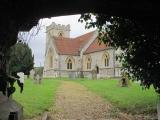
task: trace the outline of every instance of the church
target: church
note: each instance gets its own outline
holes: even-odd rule
[[[44,64],[43,77],[67,77],[72,74],[72,75],[77,76],[78,76],[80,72],[85,77],[91,77],[93,71],[96,71],[97,77],[101,78],[110,77],[120,77],[121,75],[121,64],[116,60],[116,56],[117,52],[116,51],[113,47],[103,44],[103,43],[99,44],[98,39],[97,37],[98,33],[97,31],[93,31],[80,36],[74,38],[70,38],[70,25],[65,25],[57,24],[53,22],[52,24],[46,27],[46,42],[45,59]]]

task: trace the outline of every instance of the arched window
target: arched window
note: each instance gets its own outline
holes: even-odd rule
[[[91,58],[89,58],[91,57],[87,58],[87,69],[91,69]]]
[[[74,70],[75,66],[74,68],[75,63],[75,59],[71,56],[68,56],[65,61],[66,65],[66,67],[68,70],[72,70],[70,69]]]
[[[104,66],[105,67],[109,67],[110,59],[109,53],[106,51],[105,51],[102,57],[102,63]]]
[[[63,37],[63,32],[61,30],[58,34],[59,37]]]
[[[104,60],[104,66],[107,67],[109,66],[109,56],[107,55],[105,55]]]
[[[60,38],[62,35],[62,33],[59,33]]]
[[[72,69],[72,63],[71,59],[68,59],[67,65],[67,69]]]

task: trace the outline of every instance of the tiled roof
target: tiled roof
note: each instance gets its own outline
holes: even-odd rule
[[[74,38],[70,38],[58,37],[54,37],[55,44],[59,54],[68,55],[79,55],[79,51],[81,48],[82,47],[89,41],[94,34],[94,30],[93,32],[88,33],[78,37]]]
[[[66,55],[79,55],[80,53],[81,47],[82,49],[87,42],[88,44],[88,42],[93,36],[95,32],[96,31],[91,31],[93,32],[90,32],[81,36],[74,38],[70,38],[58,37],[54,37],[54,42],[58,51],[59,54]],[[107,48],[105,44],[101,43],[103,44],[99,45],[98,40],[99,39],[95,39],[93,43],[91,43],[91,44],[87,49],[85,52],[85,54],[91,53],[94,52],[103,50]]]
[[[107,49],[107,47],[102,41],[100,45],[97,38],[86,50],[84,53],[85,54],[87,54],[100,51]]]

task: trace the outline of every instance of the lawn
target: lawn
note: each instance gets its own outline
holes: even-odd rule
[[[23,105],[24,109],[24,117],[26,118],[30,118],[42,113],[42,112],[46,111],[54,104],[54,100],[56,92],[57,87],[59,86],[60,82],[59,80],[51,79],[44,79],[40,85],[36,84],[34,84],[32,80],[29,79],[25,80],[24,89],[24,90],[22,94],[19,92],[19,89],[16,85],[16,91],[13,96],[13,98],[21,104]]]
[[[118,86],[118,81],[116,80],[96,80],[78,79],[74,79],[76,80],[71,80],[73,81],[83,85],[89,89],[87,90],[89,90],[101,96],[107,101],[111,102],[114,106],[119,108],[119,109],[127,111],[125,112],[140,113],[154,113],[156,109],[156,104],[157,96],[152,87],[150,90],[142,90],[142,87],[137,83],[133,83],[128,87],[122,87]],[[54,104],[55,96],[57,87],[60,85],[60,81],[63,80],[68,80],[68,78],[58,78],[54,79],[44,79],[41,85],[34,84],[33,81],[29,80],[25,80],[25,84],[23,93],[21,95],[18,87],[17,90],[14,94],[13,97],[15,99],[24,106],[24,114],[25,118],[30,118],[42,113],[44,112],[42,111],[48,111],[50,107]]]
[[[150,90],[142,90],[142,87],[137,83],[130,83],[132,84],[128,87],[122,87],[118,86],[118,81],[116,80],[86,80],[82,79],[80,80],[74,80],[77,82],[87,87],[90,91],[94,92],[99,95],[103,97],[105,100],[109,101],[115,106],[119,108],[128,112],[137,113],[143,113],[152,112],[154,113],[156,109],[156,104],[157,96],[152,87]]]

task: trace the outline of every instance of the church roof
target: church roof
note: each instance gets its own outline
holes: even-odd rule
[[[79,53],[78,52],[79,48],[79,44],[77,43],[78,42],[70,38],[56,38],[55,40],[55,44],[59,54],[68,55],[78,55]]]
[[[74,38],[70,38],[58,37],[54,37],[55,44],[59,54],[68,55],[79,55],[79,52],[83,46],[87,43],[94,34],[94,31],[90,32],[81,36]]]
[[[70,38],[58,37],[54,37],[54,41],[57,49],[58,54],[65,55],[79,55],[80,53],[81,48],[85,47],[83,46],[86,45],[93,36],[95,33],[95,31],[91,31],[93,32],[90,32],[75,38]],[[85,52],[85,54],[93,52],[102,50],[106,49],[106,46],[103,44],[99,46],[98,41],[99,40],[95,40],[87,49]]]
[[[87,54],[100,51],[104,50],[108,47],[102,42],[100,44],[97,38],[95,41],[94,39],[94,43],[93,41],[89,47],[88,47],[84,53],[85,54]]]

